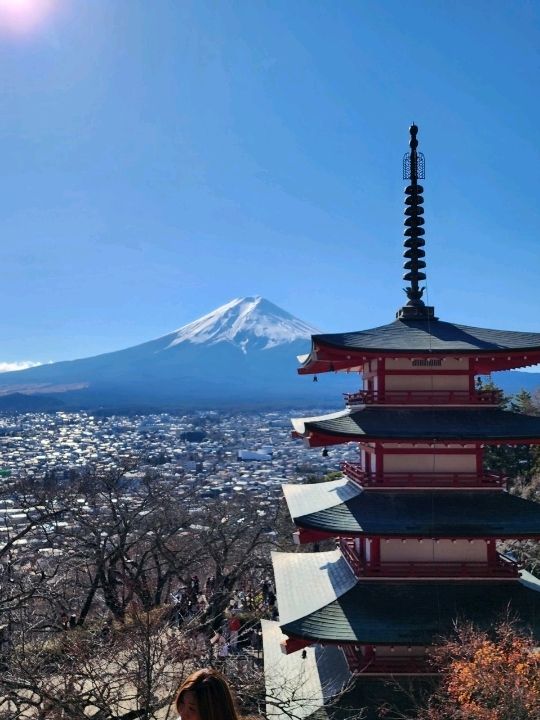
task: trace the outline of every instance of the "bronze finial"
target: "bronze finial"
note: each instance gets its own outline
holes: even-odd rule
[[[417,181],[425,178],[425,162],[424,155],[417,151],[418,143],[417,137],[418,128],[414,123],[409,127],[410,139],[409,143],[410,151],[403,156],[403,178],[411,181],[405,189],[405,231],[404,272],[403,279],[409,282],[409,286],[404,289],[408,299],[407,305],[398,312],[398,317],[405,318],[416,318],[421,319],[433,316],[433,308],[426,307],[422,299],[425,287],[420,287],[420,282],[426,279],[426,275],[424,271],[426,264],[424,260],[425,254],[423,248],[425,244],[423,227],[424,223],[423,188]]]

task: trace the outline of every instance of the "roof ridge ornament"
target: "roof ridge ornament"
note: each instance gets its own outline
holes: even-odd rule
[[[409,145],[410,151],[403,156],[403,179],[410,180],[410,184],[405,189],[405,210],[404,271],[403,279],[411,283],[404,290],[408,299],[407,304],[401,308],[395,316],[399,319],[434,319],[434,308],[425,305],[422,299],[425,287],[420,287],[420,282],[426,279],[425,269],[424,230],[423,188],[417,181],[425,178],[425,159],[423,154],[417,150],[418,144],[417,136],[418,128],[414,123],[409,127],[410,137]]]

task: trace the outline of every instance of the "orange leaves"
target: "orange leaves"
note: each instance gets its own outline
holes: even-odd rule
[[[503,622],[489,634],[467,626],[458,629],[457,637],[434,650],[432,659],[441,672],[441,684],[439,690],[430,698],[429,706],[418,714],[419,720],[529,720],[540,718],[540,657],[531,638],[518,632],[510,622]]]

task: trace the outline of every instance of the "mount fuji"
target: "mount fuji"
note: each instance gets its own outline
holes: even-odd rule
[[[314,384],[296,373],[296,356],[309,350],[311,334],[320,332],[262,297],[246,297],[236,299],[167,335],[133,347],[88,358],[61,362],[0,374],[0,409],[114,409],[235,408],[278,407],[335,403],[340,391],[353,388],[354,380],[333,382]]]
[[[244,354],[253,350],[263,350],[298,341],[309,341],[312,334],[319,333],[317,329],[307,324],[262,297],[247,297],[233,300],[210,313],[176,331],[172,340],[166,349],[185,343],[213,345],[223,342],[227,342],[241,349]],[[171,339],[171,334],[162,339]]]

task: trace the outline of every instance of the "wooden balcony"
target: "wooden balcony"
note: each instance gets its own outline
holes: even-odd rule
[[[363,390],[353,393],[344,393],[345,402],[348,407],[362,405],[374,404],[389,405],[412,405],[441,406],[454,405],[458,406],[467,405],[498,405],[502,399],[502,393],[498,391],[482,390],[471,391],[465,390],[390,390],[382,392]]]
[[[492,564],[485,562],[421,562],[417,561],[403,562],[382,562],[375,567],[360,558],[356,552],[353,540],[341,538],[339,542],[340,550],[354,573],[357,577],[386,578],[465,578],[513,578],[519,576],[519,565],[512,560],[498,553],[496,561]]]
[[[506,485],[506,479],[502,474],[490,473],[480,476],[473,473],[437,473],[417,472],[374,474],[365,472],[359,463],[342,462],[340,467],[344,474],[361,485],[366,489],[374,489],[411,488],[415,487],[426,488],[442,488],[447,489],[456,488],[501,489]]]

